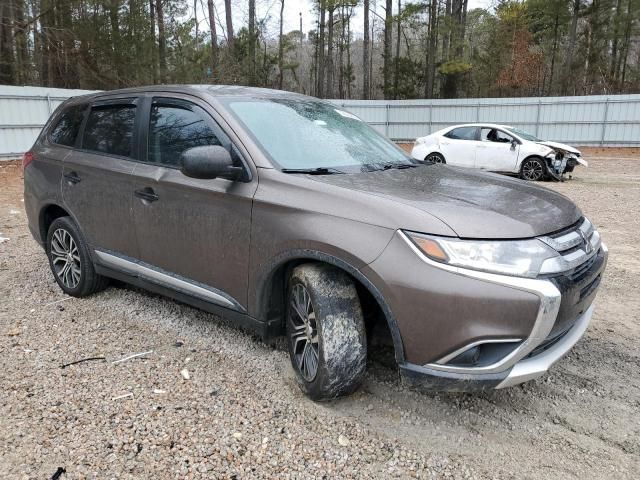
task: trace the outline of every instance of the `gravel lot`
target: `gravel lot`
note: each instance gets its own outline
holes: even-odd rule
[[[301,477],[354,478],[637,478],[640,467],[640,257],[636,246],[640,230],[640,161],[601,149],[590,154],[590,169],[580,168],[571,182],[545,184],[572,197],[597,225],[610,248],[610,261],[592,325],[583,341],[545,378],[509,390],[477,394],[431,394],[412,392],[399,385],[395,370],[381,354],[372,357],[364,387],[351,397],[323,405],[308,401],[298,390],[283,346],[268,345],[227,325],[210,314],[126,286],[114,286],[88,299],[67,298],[56,286],[43,253],[28,233],[23,205],[20,169],[14,165],[0,166],[0,466],[0,478],[49,478],[61,467],[67,471],[60,478],[209,478]],[[89,357],[105,357],[62,368],[64,364]],[[142,356],[112,363],[131,354],[152,351]]]

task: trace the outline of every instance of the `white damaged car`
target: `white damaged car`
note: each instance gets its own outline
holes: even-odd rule
[[[577,165],[589,166],[583,158],[579,150],[564,144],[542,140],[517,128],[498,124],[479,123],[450,126],[426,136],[416,139],[412,152],[412,157],[423,162],[444,163],[454,166],[483,169],[490,171],[517,174],[524,179],[533,181],[548,178],[562,180],[564,174],[572,172]]]

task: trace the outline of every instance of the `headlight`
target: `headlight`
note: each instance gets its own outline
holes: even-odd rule
[[[446,237],[437,237],[409,232],[404,232],[424,254],[432,260],[454,266],[494,273],[533,278],[539,274],[542,264],[545,260],[560,256],[559,254],[549,246],[538,239],[505,241],[479,240],[464,240]]]

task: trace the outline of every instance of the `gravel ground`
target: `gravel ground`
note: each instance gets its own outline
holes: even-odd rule
[[[61,467],[67,471],[59,478],[255,478],[259,477],[298,478],[637,478],[640,465],[640,363],[637,344],[640,337],[640,262],[636,246],[640,227],[640,162],[602,151],[591,157],[590,169],[579,169],[571,182],[545,184],[574,198],[598,227],[610,248],[610,262],[591,327],[578,346],[543,379],[506,390],[477,394],[431,394],[409,391],[398,383],[396,370],[381,356],[372,355],[364,387],[349,398],[318,405],[304,398],[295,384],[286,352],[280,344],[268,345],[201,311],[125,286],[114,286],[88,299],[66,298],[56,286],[44,255],[28,233],[22,201],[22,182],[18,166],[0,166],[0,370],[0,478],[49,478]],[[65,364],[90,357],[104,357],[61,368]],[[150,352],[121,362],[114,361],[142,352]]]

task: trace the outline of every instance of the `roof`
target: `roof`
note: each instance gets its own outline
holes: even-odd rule
[[[74,101],[83,101],[116,95],[139,94],[148,92],[189,93],[197,96],[206,95],[214,97],[237,97],[260,98],[313,98],[297,93],[279,90],[245,86],[215,85],[202,84],[200,85],[154,85],[122,89],[98,92],[78,97],[74,97]]]

